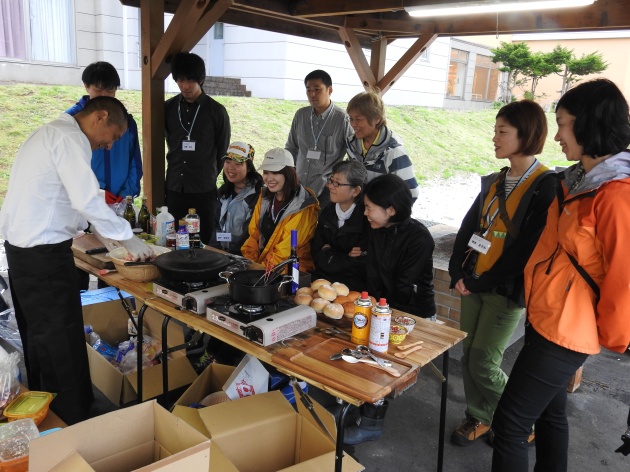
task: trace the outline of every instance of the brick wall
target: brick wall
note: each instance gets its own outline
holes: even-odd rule
[[[461,303],[459,294],[453,289],[449,289],[450,277],[447,271],[443,269],[434,267],[434,276],[433,280],[435,293],[435,299],[438,319],[445,322],[449,326],[459,329]]]

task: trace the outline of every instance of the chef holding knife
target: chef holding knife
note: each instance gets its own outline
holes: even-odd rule
[[[83,328],[82,312],[71,245],[73,236],[85,221],[90,221],[106,246],[113,240],[120,242],[136,260],[144,260],[152,255],[149,247],[133,234],[128,222],[114,214],[107,205],[90,164],[93,149],[107,149],[127,130],[127,111],[119,101],[111,97],[96,97],[88,102],[83,110],[74,116],[63,114],[56,120],[40,127],[25,141],[16,155],[10,178],[8,190],[0,215],[0,233],[4,238],[9,271],[9,278],[17,322],[23,346],[29,389],[57,393],[50,407],[69,425],[87,419],[93,396]]]

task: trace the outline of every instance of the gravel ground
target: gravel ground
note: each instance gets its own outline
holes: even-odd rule
[[[480,176],[476,174],[470,174],[452,177],[446,180],[437,180],[426,182],[420,185],[420,195],[413,208],[413,217],[428,222],[439,223],[458,228],[480,190]]]

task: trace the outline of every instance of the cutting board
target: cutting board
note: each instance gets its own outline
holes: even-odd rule
[[[114,269],[113,262],[108,258],[108,253],[92,254],[86,254],[86,250],[103,247],[103,245],[94,234],[87,233],[78,237],[73,240],[72,249],[74,256],[99,269]]]
[[[283,365],[297,373],[303,371],[313,379],[363,401],[372,403],[392,392],[400,383],[408,383],[411,377],[416,377],[418,373],[418,366],[401,359],[390,356],[379,356],[385,357],[392,362],[392,367],[401,373],[401,377],[395,377],[382,370],[364,363],[351,364],[343,360],[330,361],[330,356],[340,352],[344,348],[357,348],[353,343],[337,338],[329,338],[307,347],[303,350],[298,347],[289,347],[278,351],[272,356],[272,360],[278,364]]]

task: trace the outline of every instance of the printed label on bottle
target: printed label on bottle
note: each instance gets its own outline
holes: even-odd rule
[[[164,225],[165,229],[164,233],[167,234],[175,233],[176,232],[174,219],[170,221],[166,222]]]
[[[188,233],[192,234],[193,233],[198,233],[200,230],[200,220],[196,219],[188,219],[190,220],[186,220],[186,226]]]
[[[368,319],[364,314],[360,313],[356,313],[353,319],[353,322],[355,326],[359,329],[360,329],[364,328],[367,324],[368,323]]]

